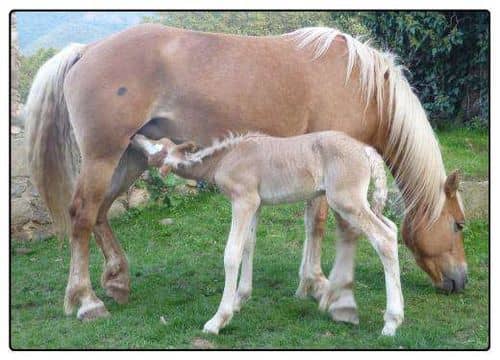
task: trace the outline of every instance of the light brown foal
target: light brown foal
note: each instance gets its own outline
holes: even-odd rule
[[[232,206],[232,223],[224,255],[225,283],[222,299],[217,312],[212,319],[205,324],[203,331],[216,334],[229,323],[235,311],[239,311],[243,303],[249,298],[252,288],[252,262],[259,211],[262,205],[309,201],[325,194],[329,205],[342,219],[355,229],[366,235],[381,259],[384,268],[387,294],[387,307],[384,318],[383,335],[394,335],[403,318],[403,299],[400,280],[397,244],[397,227],[381,213],[387,194],[383,160],[375,150],[339,132],[328,131],[287,138],[279,138],[256,134],[227,138],[195,153],[186,152],[195,146],[191,143],[176,145],[168,139],[163,139],[158,142],[152,141],[141,135],[136,135],[132,141],[134,147],[144,152],[156,166],[171,166],[173,171],[185,177],[206,180],[215,184],[230,199]],[[341,304],[332,302],[340,298],[339,289],[333,277],[323,292],[319,307],[325,310],[332,306],[331,312],[355,306],[353,297]],[[375,178],[374,209],[370,208],[367,197],[371,177]],[[306,292],[308,285],[301,281],[299,292]],[[238,287],[238,274],[241,263],[241,274]]]

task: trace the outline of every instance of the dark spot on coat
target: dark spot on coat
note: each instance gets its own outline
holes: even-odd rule
[[[122,96],[127,92],[127,88],[125,87],[120,87],[119,89],[118,87],[117,94],[118,96]]]

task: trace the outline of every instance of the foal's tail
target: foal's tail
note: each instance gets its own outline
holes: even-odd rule
[[[372,204],[371,206],[373,211],[377,216],[381,217],[384,209],[387,198],[388,193],[387,184],[387,179],[384,165],[384,161],[377,151],[373,147],[365,146],[365,152],[368,158],[370,164],[371,172],[371,177],[374,183],[374,190],[372,196]]]
[[[49,60],[39,69],[31,87],[25,110],[26,128],[26,144],[28,152],[28,162],[33,182],[49,210],[57,232],[60,238],[69,233],[70,223],[68,208],[72,195],[74,182],[79,166],[79,150],[75,140],[69,119],[69,115],[63,91],[64,80],[71,67],[79,60],[85,46],[80,44],[71,44]]]

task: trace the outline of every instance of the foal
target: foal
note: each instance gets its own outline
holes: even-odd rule
[[[219,330],[228,324],[233,315],[249,297],[252,289],[252,260],[260,205],[288,203],[312,199],[321,195],[326,195],[329,206],[351,225],[366,235],[381,259],[384,266],[387,302],[382,335],[393,335],[403,319],[403,299],[401,290],[397,246],[397,230],[395,225],[381,214],[387,194],[383,161],[375,150],[339,132],[327,131],[286,138],[279,138],[258,134],[249,134],[241,136],[231,136],[220,142],[216,141],[211,147],[196,151],[194,143],[185,143],[177,145],[165,138],[155,142],[141,135],[136,135],[132,140],[132,145],[146,154],[151,165],[160,167],[163,173],[170,167],[179,175],[187,178],[202,179],[216,184],[232,203],[232,224],[224,254],[225,284],[223,295],[217,313],[204,326],[204,332],[217,334]],[[320,299],[320,307],[327,308],[339,295],[335,286],[331,281]],[[366,198],[371,177],[375,179],[374,205],[372,210]],[[240,281],[237,285],[240,262],[241,266]]]

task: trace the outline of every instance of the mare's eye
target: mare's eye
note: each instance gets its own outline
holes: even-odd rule
[[[454,228],[455,232],[458,232],[463,230],[465,223],[463,222],[455,222],[454,224]]]

